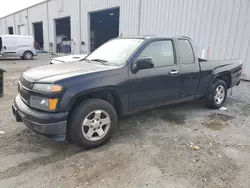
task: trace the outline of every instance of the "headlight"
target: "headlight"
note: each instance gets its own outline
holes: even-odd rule
[[[50,99],[42,97],[35,96],[31,96],[30,101],[30,105],[31,107],[45,111],[55,111],[57,106],[58,100],[57,98],[53,99]]]
[[[58,92],[62,91],[63,88],[61,87],[63,86],[51,84],[35,84],[33,87],[34,91],[35,90],[46,92]]]

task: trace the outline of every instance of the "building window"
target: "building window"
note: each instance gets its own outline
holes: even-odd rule
[[[8,34],[13,35],[14,34],[13,29],[13,27],[8,27]]]

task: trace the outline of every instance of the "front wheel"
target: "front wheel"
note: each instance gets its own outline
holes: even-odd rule
[[[28,51],[24,53],[23,58],[23,59],[28,60],[32,60],[33,58],[33,53],[29,51]]]
[[[209,95],[208,95],[206,99],[207,105],[209,107],[215,109],[220,109],[218,108],[222,107],[226,100],[227,96],[227,86],[225,82],[225,81],[217,79],[212,85],[210,89]]]
[[[69,125],[70,135],[73,141],[87,149],[95,148],[102,145],[107,142],[110,138],[117,125],[117,115],[115,110],[111,104],[103,100],[97,99],[91,99],[81,103],[70,115]]]

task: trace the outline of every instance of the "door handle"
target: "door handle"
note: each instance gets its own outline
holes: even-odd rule
[[[4,49],[6,49],[6,46],[4,46]]]
[[[174,76],[179,74],[179,71],[175,70],[171,70],[170,73],[170,75]]]

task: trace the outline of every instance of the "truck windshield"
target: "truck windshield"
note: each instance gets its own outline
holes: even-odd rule
[[[97,49],[89,55],[86,59],[86,60],[91,61],[95,61],[107,65],[105,64],[110,65],[119,66],[125,63],[132,54],[140,45],[144,40],[142,39],[116,39],[108,42],[104,44]]]

